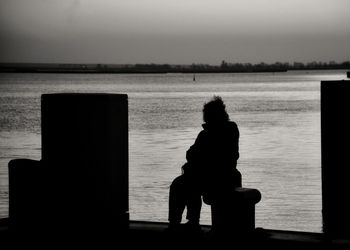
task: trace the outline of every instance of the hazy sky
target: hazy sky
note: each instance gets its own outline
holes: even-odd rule
[[[168,63],[182,64],[199,63],[219,64],[223,60],[231,62],[260,62],[327,61],[334,60],[340,62],[350,60],[350,0],[0,0],[0,62],[51,62],[74,63]]]

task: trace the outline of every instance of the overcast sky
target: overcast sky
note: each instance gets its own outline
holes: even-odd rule
[[[160,63],[183,64],[200,63],[219,64],[223,60],[230,62],[259,62],[328,61],[332,60],[340,62],[350,60],[350,0],[0,0],[0,62],[103,63]]]

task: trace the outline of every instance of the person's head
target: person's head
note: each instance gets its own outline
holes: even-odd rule
[[[210,101],[204,104],[203,111],[203,119],[205,123],[209,124],[216,123],[220,123],[229,121],[229,116],[227,112],[226,113],[225,105],[221,97],[217,96],[214,96]]]

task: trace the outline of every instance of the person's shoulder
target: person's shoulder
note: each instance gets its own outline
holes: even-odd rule
[[[233,121],[229,121],[228,124],[228,126],[236,128],[238,128],[238,127],[237,123]]]

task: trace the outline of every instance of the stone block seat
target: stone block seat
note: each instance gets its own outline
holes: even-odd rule
[[[204,203],[211,206],[212,228],[213,232],[228,233],[236,233],[240,234],[253,232],[255,228],[255,206],[261,199],[261,194],[259,190],[252,188],[237,187],[233,190],[232,194],[219,197],[208,197],[204,196],[203,199]]]

